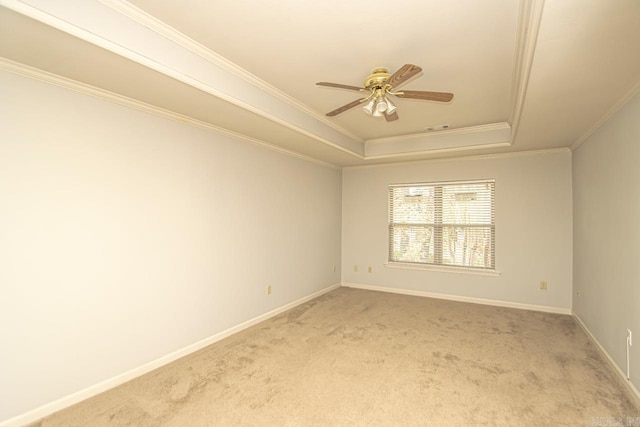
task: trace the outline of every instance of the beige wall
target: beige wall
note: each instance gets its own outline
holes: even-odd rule
[[[630,349],[631,381],[640,390],[640,167],[640,95],[636,95],[615,115],[573,153],[574,213],[574,310],[622,370],[626,374],[626,348],[627,328],[634,333],[634,344]]]
[[[506,302],[570,309],[572,279],[571,262],[572,256],[571,225],[572,218],[571,183],[571,153],[567,150],[542,153],[532,153],[503,157],[426,162],[363,168],[348,168],[343,171],[343,282],[441,294],[494,300]],[[496,251],[496,269],[501,273],[497,278],[469,274],[389,268],[385,266],[388,255],[388,185],[400,183],[467,180],[495,179]],[[548,281],[548,291],[540,291],[539,281]],[[359,266],[359,272],[354,272],[354,264]],[[367,266],[372,266],[372,273],[368,273]]]
[[[78,391],[160,357],[340,281],[340,237],[341,172],[229,138],[8,73],[0,73],[0,287],[0,335],[2,359],[0,365],[0,421]],[[266,297],[266,285],[273,285],[273,295]]]

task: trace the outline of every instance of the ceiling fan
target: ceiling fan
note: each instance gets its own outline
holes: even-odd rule
[[[335,116],[359,105],[364,104],[363,109],[367,114],[377,117],[385,116],[386,121],[390,122],[398,119],[397,106],[389,99],[388,94],[398,97],[443,102],[449,102],[453,97],[451,93],[407,90],[398,92],[397,87],[422,71],[421,67],[411,64],[406,64],[396,71],[392,76],[386,68],[376,68],[365,80],[363,88],[355,86],[326,82],[318,82],[317,85],[357,91],[366,93],[367,96],[346,104],[326,114],[331,117]]]

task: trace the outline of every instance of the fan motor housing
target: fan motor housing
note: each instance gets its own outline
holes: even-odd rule
[[[365,88],[378,87],[382,87],[389,78],[391,76],[386,68],[377,68],[372,71],[372,74],[367,77],[364,83]]]

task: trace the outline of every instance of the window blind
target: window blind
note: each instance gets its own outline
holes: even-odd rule
[[[389,261],[394,262],[426,264],[494,270],[495,266],[494,180],[445,183],[429,183],[394,185],[389,186]]]

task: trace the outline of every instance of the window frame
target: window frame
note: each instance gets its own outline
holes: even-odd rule
[[[496,270],[496,249],[495,245],[496,237],[495,204],[495,179],[480,179],[476,180],[442,181],[394,184],[388,185],[388,214],[387,241],[388,253],[386,266],[390,267],[423,270],[433,270],[484,275],[497,275],[501,274]],[[433,262],[413,261],[401,261],[393,260],[393,253],[394,223],[392,223],[393,210],[393,191],[397,188],[409,188],[412,187],[432,187],[434,195],[434,224],[428,222],[412,223],[408,226],[427,227],[433,228],[434,250]],[[443,223],[443,187],[448,186],[472,185],[475,184],[491,184],[490,197],[490,224],[451,224]],[[491,260],[491,266],[485,267],[449,264],[443,263],[443,254],[445,250],[443,236],[445,228],[454,226],[484,228],[490,230]],[[396,223],[395,227],[400,226],[406,226],[408,224]]]

